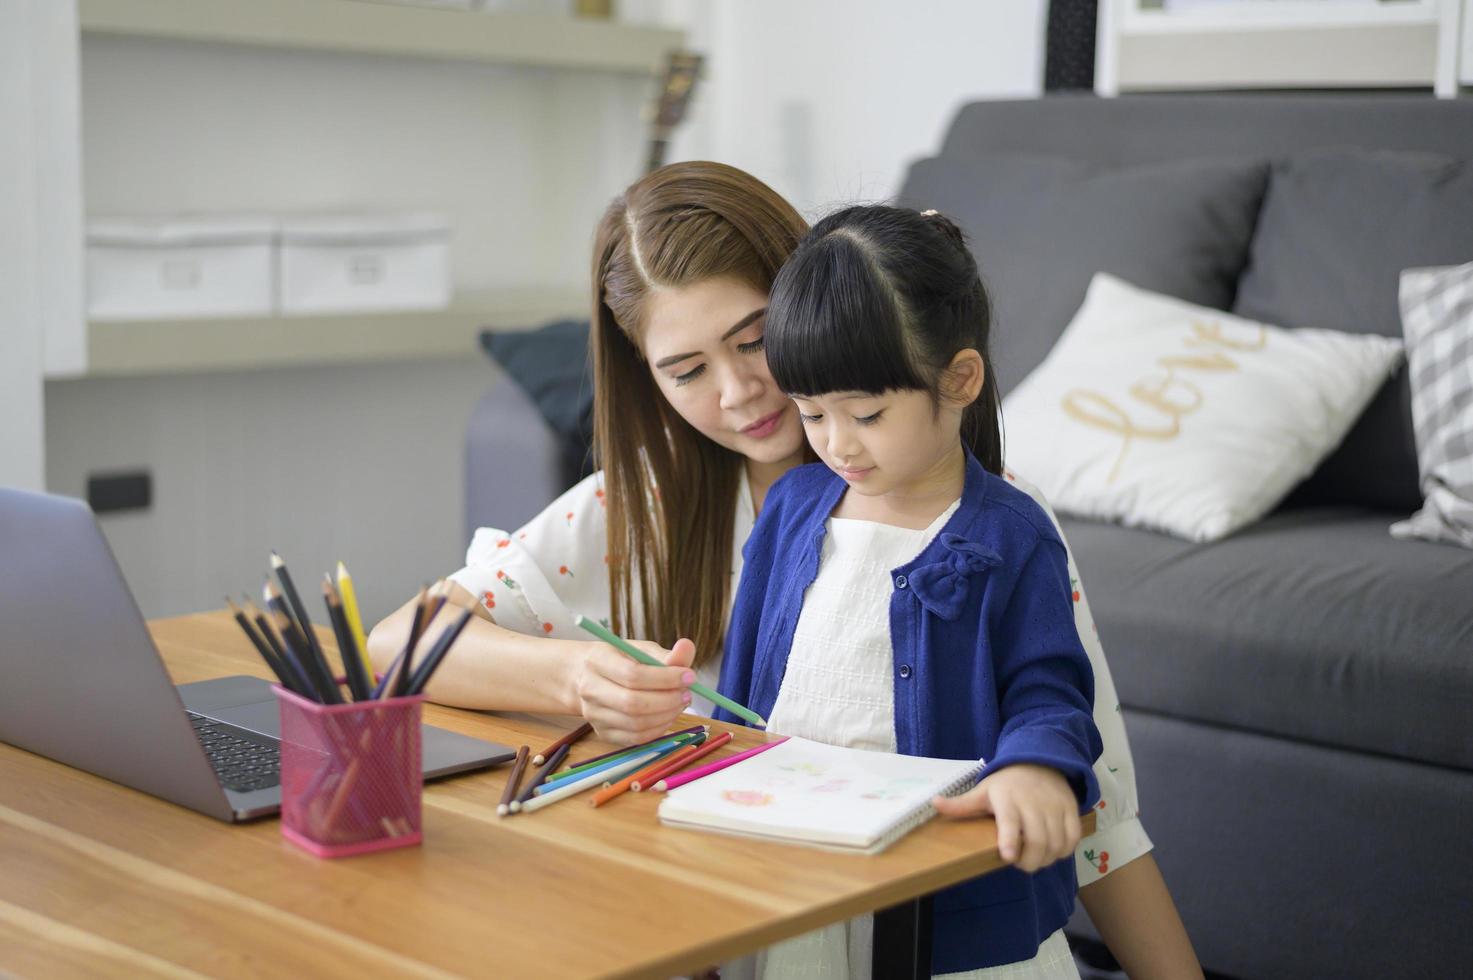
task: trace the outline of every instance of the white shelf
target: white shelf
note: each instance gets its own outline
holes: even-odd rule
[[[1301,88],[1431,88],[1442,98],[1457,95],[1459,17],[1473,0],[1404,0],[1336,3],[1325,0],[1243,0],[1166,10],[1139,0],[1103,0],[1100,8],[1096,65],[1096,92],[1108,96],[1123,92]]]
[[[79,0],[80,29],[85,33],[270,47],[472,61],[581,70],[654,74],[660,69],[668,52],[683,45],[683,32],[587,19],[398,6],[350,0]]]
[[[291,366],[442,359],[478,356],[477,339],[483,329],[511,331],[532,329],[556,318],[586,316],[587,294],[576,290],[509,290],[460,297],[449,310],[307,316],[109,321],[90,321],[88,376],[129,376],[230,371]]]

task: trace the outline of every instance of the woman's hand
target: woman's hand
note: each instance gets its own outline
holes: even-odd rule
[[[592,724],[600,737],[619,744],[634,744],[652,739],[669,731],[671,724],[691,703],[689,688],[696,678],[690,667],[696,650],[691,640],[681,639],[668,651],[653,642],[631,641],[635,645],[668,665],[661,668],[638,663],[607,644],[595,641],[589,643],[572,676],[573,699],[582,717]]]
[[[936,797],[931,801],[941,815],[954,818],[993,814],[997,822],[999,847],[1002,858],[1029,874],[1072,855],[1081,837],[1081,827],[1076,796],[1064,776],[1055,769],[1034,764],[1018,764],[1008,766],[982,779],[974,788],[956,797]]]

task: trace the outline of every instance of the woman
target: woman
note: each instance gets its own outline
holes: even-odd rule
[[[609,206],[597,229],[593,259],[594,312],[590,335],[595,381],[595,448],[604,470],[575,486],[519,532],[480,529],[469,548],[466,567],[451,577],[455,598],[476,603],[478,613],[428,689],[435,701],[464,707],[580,714],[605,738],[627,744],[663,733],[682,710],[710,713],[687,689],[697,678],[715,686],[725,623],[741,567],[741,550],[768,488],[786,470],[805,460],[806,446],[793,404],[774,386],[762,352],[763,315],[773,278],[808,228],[792,206],[755,178],[722,164],[694,162],[665,166],[635,184]],[[1201,975],[1136,813],[1133,770],[1107,667],[1082,600],[1078,625],[1096,673],[1096,716],[1106,747],[1097,768],[1106,805],[1076,856],[1081,898],[1111,950],[1133,977]],[[635,637],[667,667],[639,666],[600,642],[582,639],[572,620],[578,614],[608,620],[614,631]],[[381,670],[403,646],[412,612],[408,603],[374,628],[369,649]]]

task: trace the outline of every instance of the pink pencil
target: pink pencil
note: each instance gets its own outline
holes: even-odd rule
[[[666,791],[723,769],[776,746],[787,740],[785,737],[775,741],[762,744],[750,749],[710,764],[659,780],[651,789],[655,791]]]

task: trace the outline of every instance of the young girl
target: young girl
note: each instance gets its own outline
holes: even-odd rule
[[[938,893],[934,905],[933,971],[970,977],[1076,977],[1062,929],[1073,908],[1079,819],[1099,798],[1093,764],[1102,747],[1092,716],[1093,675],[1076,627],[1066,550],[1047,512],[1003,477],[997,389],[987,368],[988,300],[958,228],[939,214],[876,206],[845,209],[814,226],[773,284],[767,315],[766,350],[774,381],[793,398],[819,462],[792,470],[774,485],[747,545],[722,668],[721,690],[769,719],[769,731],[855,747],[934,757],[984,759],[988,764],[978,785],[958,799],[935,801],[943,814],[995,814],[1001,854],[1015,866]],[[868,923],[857,919],[768,950],[763,976],[842,976],[868,973]]]

